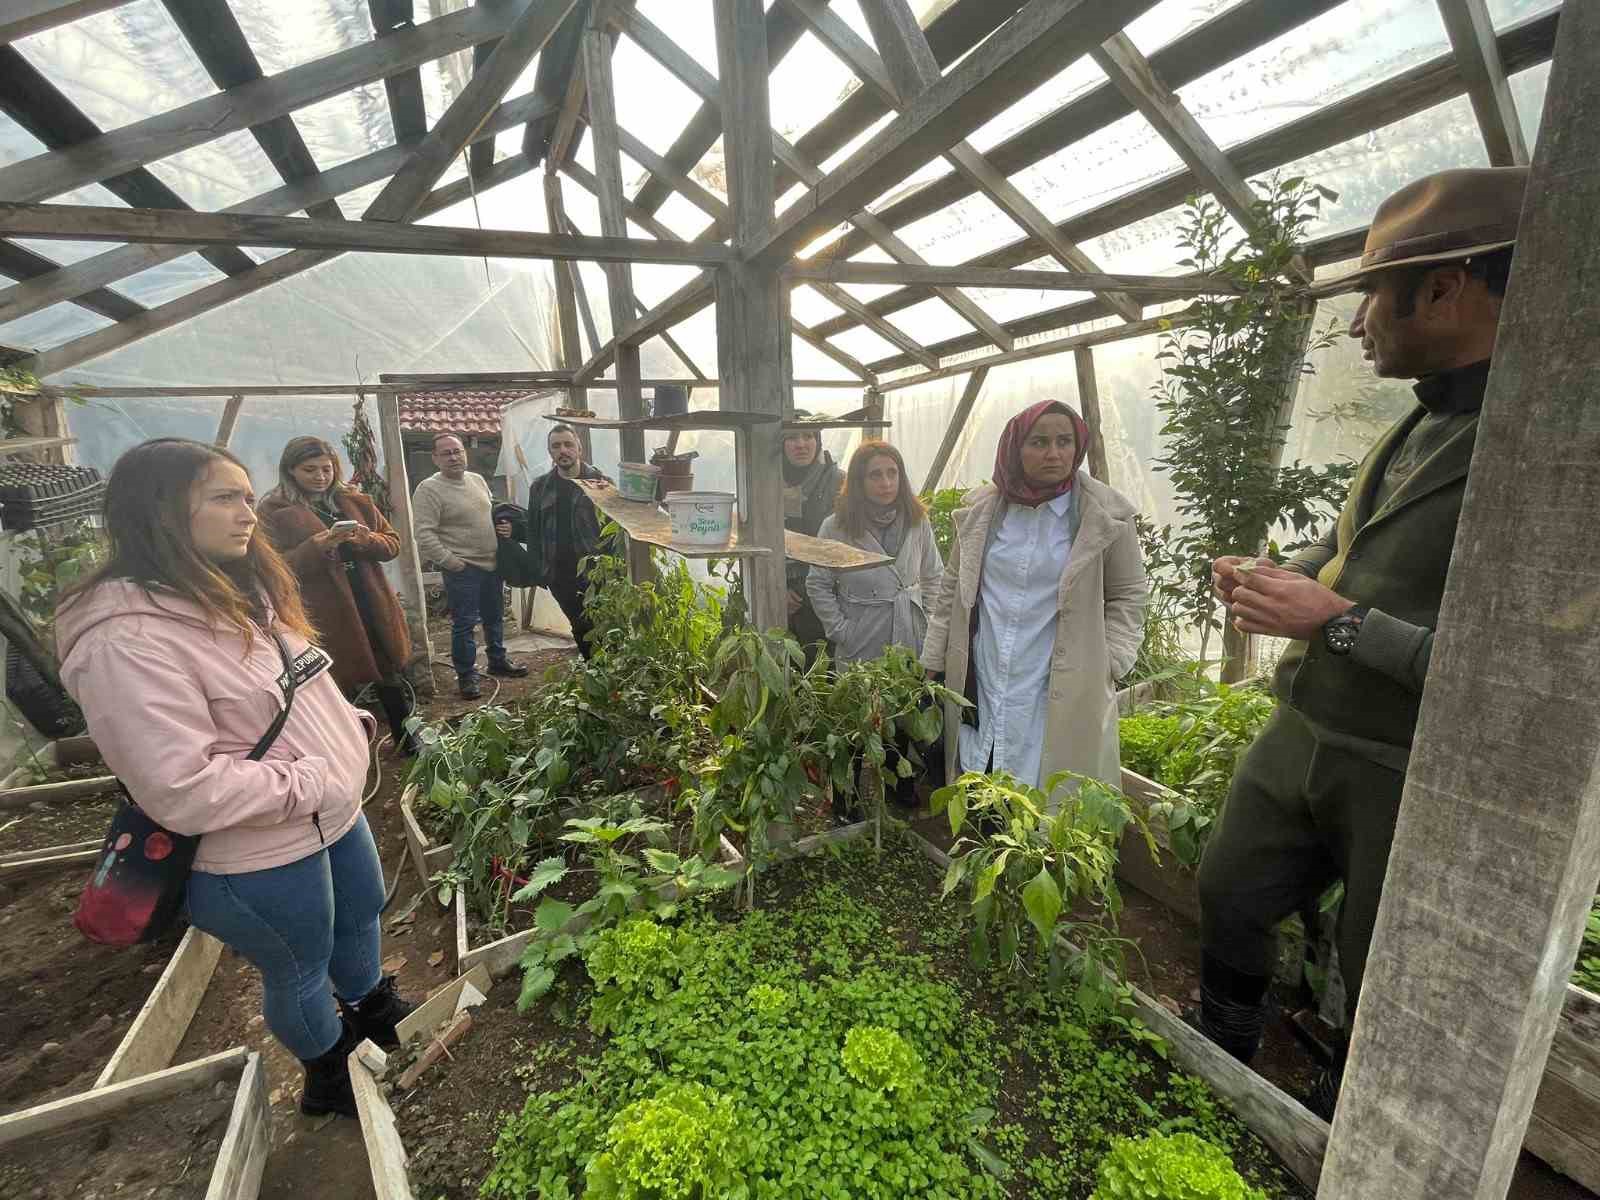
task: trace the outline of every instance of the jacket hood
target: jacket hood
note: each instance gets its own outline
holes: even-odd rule
[[[64,666],[73,650],[86,633],[108,622],[135,622],[152,618],[177,622],[208,633],[214,630],[213,622],[195,603],[157,586],[148,586],[126,579],[112,579],[101,583],[57,610],[56,635],[60,660]],[[135,626],[131,624],[126,627],[131,632]]]

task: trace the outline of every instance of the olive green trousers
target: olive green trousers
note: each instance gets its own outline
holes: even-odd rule
[[[1276,957],[1276,928],[1285,918],[1308,907],[1335,881],[1344,880],[1345,894],[1337,934],[1340,969],[1346,985],[1348,1014],[1352,1019],[1368,954],[1405,778],[1403,773],[1317,741],[1302,718],[1282,704],[1241,759],[1224,808],[1203,853],[1198,875],[1203,949],[1234,970],[1256,976],[1270,976]]]

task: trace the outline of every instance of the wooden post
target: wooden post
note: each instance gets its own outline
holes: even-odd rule
[[[13,409],[14,418],[27,436],[65,439],[71,437],[67,416],[67,401],[60,395],[15,398]],[[72,444],[63,444],[32,451],[37,460],[44,463],[71,464],[77,462]]]
[[[862,405],[866,422],[862,435],[867,439],[880,440],[884,437],[885,427],[882,423],[884,411],[884,399],[881,391],[873,387],[869,387],[863,390]]]
[[[1108,459],[1104,439],[1093,347],[1080,347],[1074,351],[1076,373],[1081,413],[1091,436],[1088,458],[1091,475],[1097,480],[1110,485]]]
[[[562,368],[575,371],[584,361],[579,331],[576,295],[574,280],[579,268],[577,263],[556,261],[552,263],[557,304],[560,339],[559,364]],[[566,231],[566,218],[559,176],[548,170],[543,178],[548,230],[554,234]],[[579,410],[588,408],[586,389],[573,388],[568,391],[567,406]],[[585,461],[592,459],[592,441],[590,431],[586,428],[575,428]]]
[[[244,400],[243,395],[235,394],[226,401],[214,443],[219,447],[227,448],[230,444]]]
[[[768,84],[769,62],[762,0],[715,0],[714,11],[733,247],[744,254],[769,238],[774,226],[774,188]],[[784,414],[793,411],[789,291],[776,265],[758,268],[739,262],[720,269],[715,277],[721,407]],[[782,423],[756,425],[742,438],[740,491],[745,521],[744,536],[772,551],[744,561],[746,594],[752,623],[760,630],[787,625],[781,456]]]
[[[1580,3],[1564,7],[1513,269],[1440,616],[1418,728],[1319,1196],[1329,1200],[1486,1200],[1506,1195],[1559,1014],[1600,864],[1600,698],[1588,683],[1600,669],[1600,548],[1587,521],[1600,509],[1600,441],[1592,382],[1600,366],[1600,345],[1570,333],[1600,315],[1592,283],[1600,266],[1600,243],[1588,235],[1600,189],[1600,7]]]
[[[393,525],[400,539],[400,551],[397,561],[400,600],[405,611],[413,652],[410,667],[420,664],[424,669],[411,671],[412,683],[419,696],[431,697],[433,693],[433,650],[428,628],[426,604],[419,556],[414,537],[410,489],[399,412],[397,393],[385,391],[376,396],[379,419],[379,431],[384,457]]]
[[[921,487],[924,494],[937,488],[956,444],[965,428],[976,401],[981,393],[988,372],[988,368],[979,368],[970,374],[962,395],[948,423],[943,439]]]

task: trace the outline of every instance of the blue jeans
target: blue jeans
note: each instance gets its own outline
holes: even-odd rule
[[[252,963],[263,975],[264,1011],[267,1027],[298,1059],[311,1060],[332,1049],[341,1035],[341,1021],[329,984],[340,997],[354,1003],[365,997],[380,983],[380,916],[385,888],[375,844],[364,815],[336,843],[296,862],[258,871],[224,875],[196,871],[190,877],[187,895],[191,924],[213,935]]]
[[[476,674],[475,627],[481,619],[489,664],[505,663],[507,655],[503,640],[504,614],[503,584],[499,575],[468,563],[460,572],[441,572],[452,619],[451,658],[458,677],[464,679]]]

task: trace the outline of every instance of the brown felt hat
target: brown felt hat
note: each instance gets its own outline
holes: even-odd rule
[[[1317,282],[1307,290],[1314,296],[1327,296],[1351,290],[1372,274],[1389,268],[1459,261],[1514,245],[1528,177],[1527,167],[1451,169],[1419,179],[1389,197],[1379,207],[1370,226],[1360,267],[1339,277]]]

